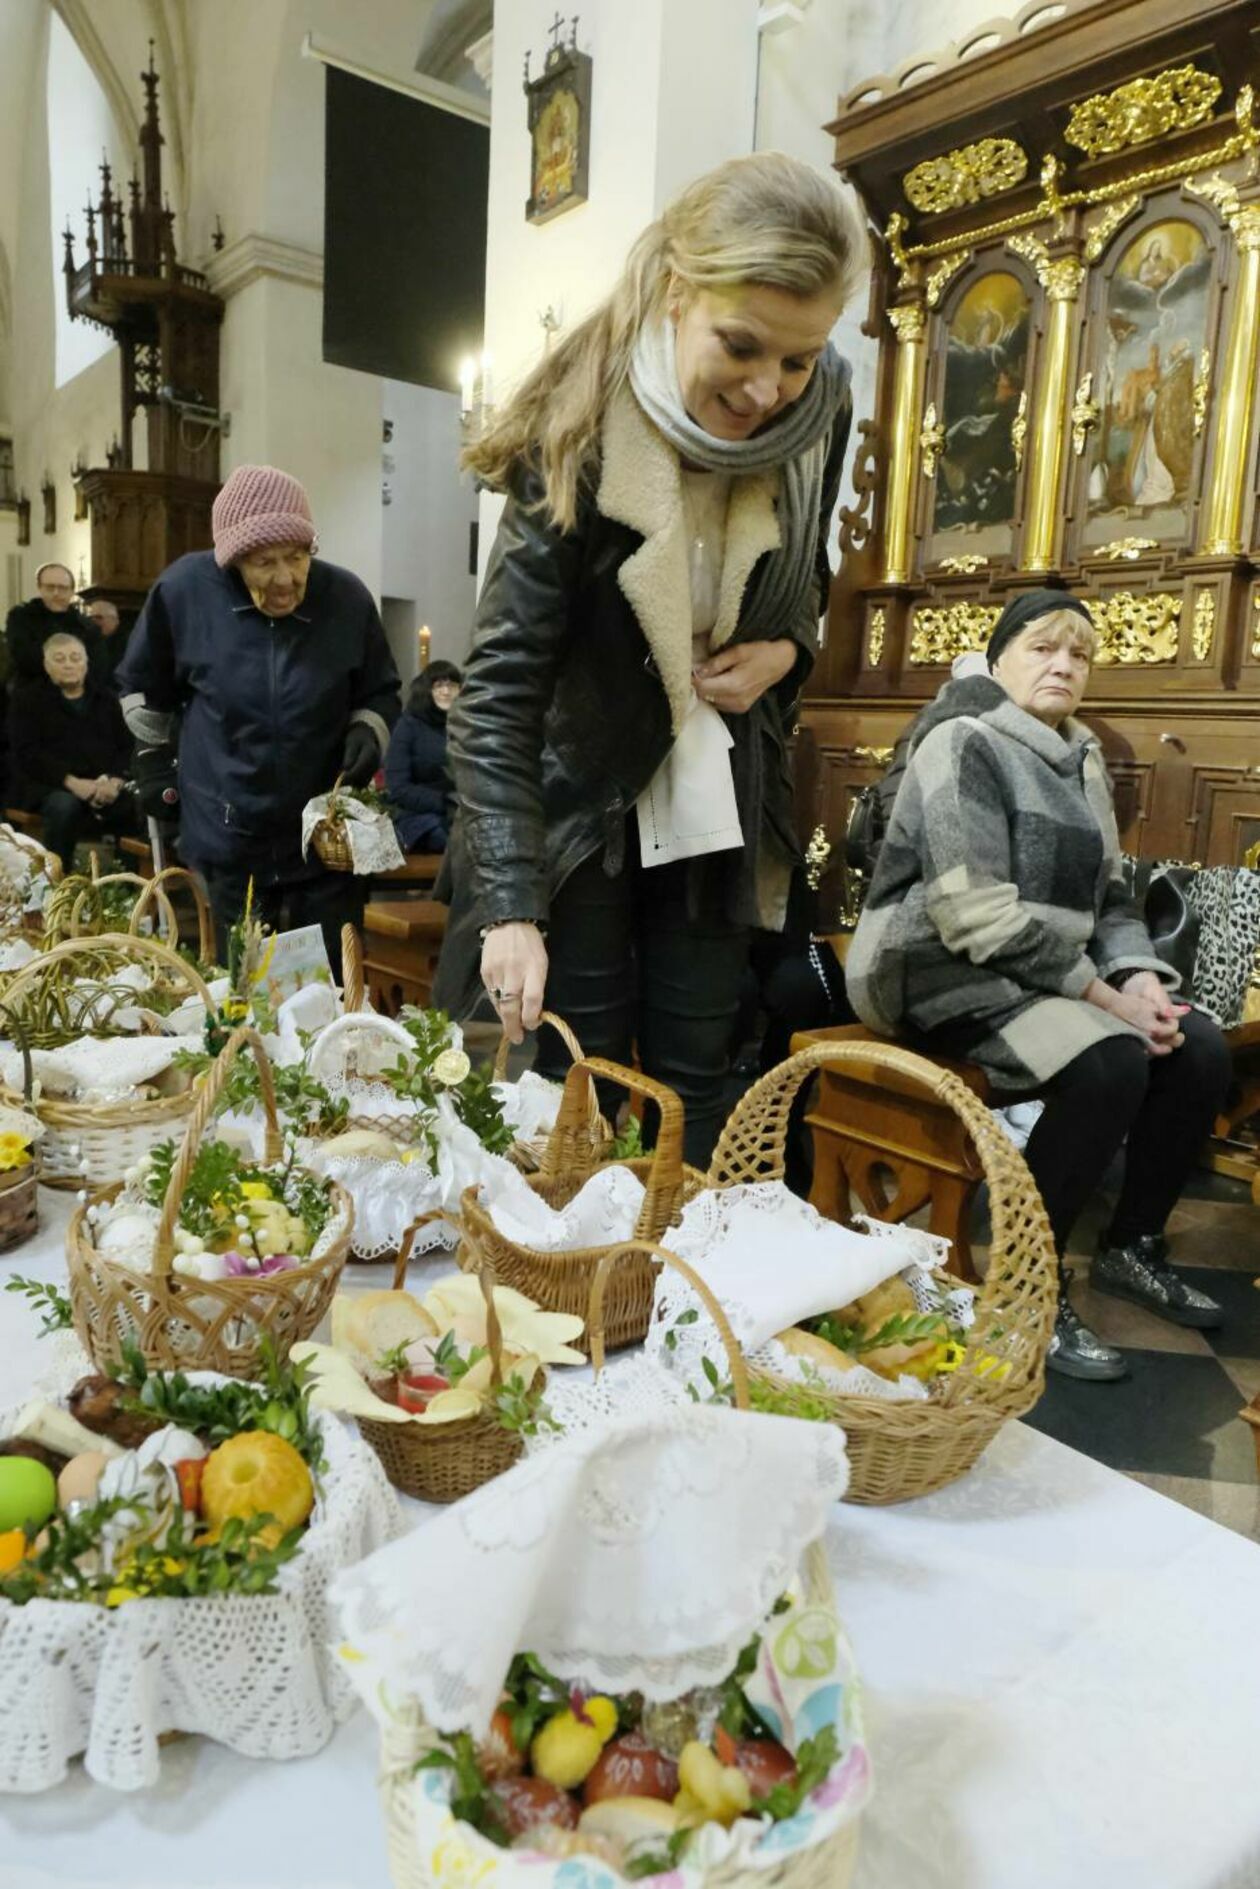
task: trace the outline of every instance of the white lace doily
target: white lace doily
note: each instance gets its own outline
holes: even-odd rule
[[[355,875],[384,872],[403,866],[406,862],[399,847],[393,823],[388,814],[373,810],[351,797],[338,795],[338,814],[343,821]],[[328,817],[330,795],[321,795],[308,802],[302,814],[302,855],[307,856],[315,828]]]
[[[629,1168],[614,1163],[598,1168],[564,1209],[553,1209],[510,1164],[502,1161],[482,1189],[480,1199],[499,1231],[516,1243],[541,1251],[567,1251],[617,1243],[632,1238],[644,1198],[644,1183]]]
[[[516,1082],[495,1082],[493,1091],[500,1103],[506,1125],[511,1128],[517,1141],[533,1142],[547,1136],[554,1127],[563,1093],[562,1085],[548,1081],[531,1071],[525,1071]]]
[[[100,1101],[127,1098],[168,1070],[180,1048],[201,1049],[200,1039],[163,1036],[133,1038],[115,1037],[99,1039],[87,1037],[53,1049],[32,1051],[32,1073],[44,1093],[88,1101]],[[0,1074],[10,1089],[21,1090],[23,1073],[20,1052],[9,1042],[0,1046]]]
[[[61,1782],[73,1757],[83,1752],[87,1771],[97,1782],[123,1791],[153,1786],[159,1778],[159,1737],[170,1730],[201,1734],[245,1756],[272,1759],[307,1756],[320,1749],[353,1706],[353,1694],[331,1649],[334,1629],[326,1598],[332,1576],[396,1537],[402,1525],[398,1504],[375,1455],[354,1431],[330,1416],[319,1416],[327,1461],[322,1491],[299,1553],[280,1569],[276,1594],[137,1600],[110,1610],[96,1604],[35,1599],[20,1607],[0,1600],[0,1790],[34,1792]]]
[[[658,1701],[724,1678],[793,1575],[806,1545],[819,1537],[849,1478],[843,1439],[833,1427],[692,1405],[656,1409],[635,1422],[596,1425],[524,1460],[418,1530],[339,1577],[332,1589],[345,1640],[355,1647],[356,1683],[364,1696],[416,1697],[430,1723],[447,1731],[487,1726],[512,1655],[525,1648],[576,1683],[614,1692],[636,1689]]]

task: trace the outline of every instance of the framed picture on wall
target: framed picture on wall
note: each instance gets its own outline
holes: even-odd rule
[[[530,81],[527,60],[525,89],[528,102],[528,121],[531,143],[531,187],[526,206],[526,219],[539,224],[587,200],[589,183],[590,110],[592,83],[592,60],[572,43],[568,47],[551,46],[542,75]]]

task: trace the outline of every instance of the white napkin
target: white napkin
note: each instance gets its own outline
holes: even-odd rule
[[[544,1251],[569,1251],[614,1244],[631,1239],[643,1204],[644,1183],[628,1168],[614,1164],[597,1169],[565,1209],[555,1210],[530,1187],[524,1177],[506,1162],[501,1162],[479,1197],[499,1231],[517,1244]]]
[[[713,706],[701,700],[693,687],[682,729],[669,753],[636,803],[642,862],[647,867],[743,846],[729,753],[734,741],[723,719]]]

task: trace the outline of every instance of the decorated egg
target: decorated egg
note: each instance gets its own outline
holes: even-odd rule
[[[0,1533],[17,1528],[40,1528],[53,1512],[57,1503],[57,1485],[51,1473],[44,1465],[29,1458],[12,1456],[0,1459]]]
[[[84,1451],[71,1459],[62,1470],[57,1480],[57,1498],[61,1507],[66,1508],[73,1501],[92,1503],[97,1499],[98,1483],[109,1459],[103,1451]]]

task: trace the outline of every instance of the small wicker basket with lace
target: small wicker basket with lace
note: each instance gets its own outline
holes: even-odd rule
[[[79,1206],[67,1230],[68,1286],[76,1334],[99,1370],[121,1359],[123,1342],[134,1341],[151,1368],[210,1369],[231,1377],[256,1378],[267,1339],[282,1359],[293,1343],[311,1335],[329,1307],[348,1253],[354,1209],[343,1189],[329,1182],[330,1218],[322,1251],[291,1269],[257,1276],[204,1280],[174,1271],[174,1234],[180,1208],[203,1135],[212,1119],[233,1059],[247,1045],[258,1067],[265,1124],[264,1165],[278,1164],[284,1153],[270,1067],[260,1036],[248,1027],[235,1030],[199,1089],[163,1201],[151,1270],[134,1269],[97,1252],[87,1206]],[[121,1190],[116,1186],[93,1198],[92,1207],[111,1203]]]
[[[329,797],[330,802],[329,815],[315,826],[311,835],[311,843],[319,859],[327,870],[353,874],[354,864],[347,834],[345,819],[336,809],[336,796],[344,785],[344,776],[339,774]]]
[[[605,1143],[591,1124],[600,1117],[594,1100],[596,1079],[616,1084],[659,1109],[658,1135],[653,1154],[620,1162],[644,1180],[646,1193],[633,1236],[638,1242],[658,1242],[678,1217],[686,1200],[704,1184],[702,1175],[683,1164],[683,1106],[674,1091],[653,1079],[603,1059],[579,1057],[568,1071],[557,1120],[536,1173],[526,1177],[528,1186],[553,1208],[563,1209],[604,1161]],[[542,1309],[586,1318],[593,1278],[608,1246],[566,1251],[546,1251],[515,1243],[498,1229],[474,1187],[464,1190],[459,1211],[466,1239],[458,1258],[467,1271],[488,1264],[500,1281],[527,1295]],[[605,1337],[610,1349],[643,1341],[650,1321],[656,1266],[650,1257],[640,1252],[619,1268],[610,1285]],[[588,1345],[585,1335],[575,1341],[581,1349]]]
[[[705,1184],[713,1189],[783,1179],[789,1115],[798,1091],[821,1070],[847,1065],[882,1071],[931,1095],[958,1115],[975,1145],[988,1187],[992,1233],[987,1274],[976,1300],[973,1343],[960,1367],[942,1378],[931,1401],[894,1402],[817,1390],[848,1439],[851,1477],[846,1500],[864,1503],[902,1502],[943,1487],[969,1470],[1004,1423],[1027,1412],[1043,1394],[1045,1354],[1052,1334],[1057,1298],[1057,1260],[1045,1209],[1025,1161],[974,1094],[955,1076],[927,1059],[891,1045],[823,1043],[799,1051],[752,1086],[734,1109],[717,1145]],[[781,1391],[799,1390],[799,1383],[750,1365],[753,1378]]]

